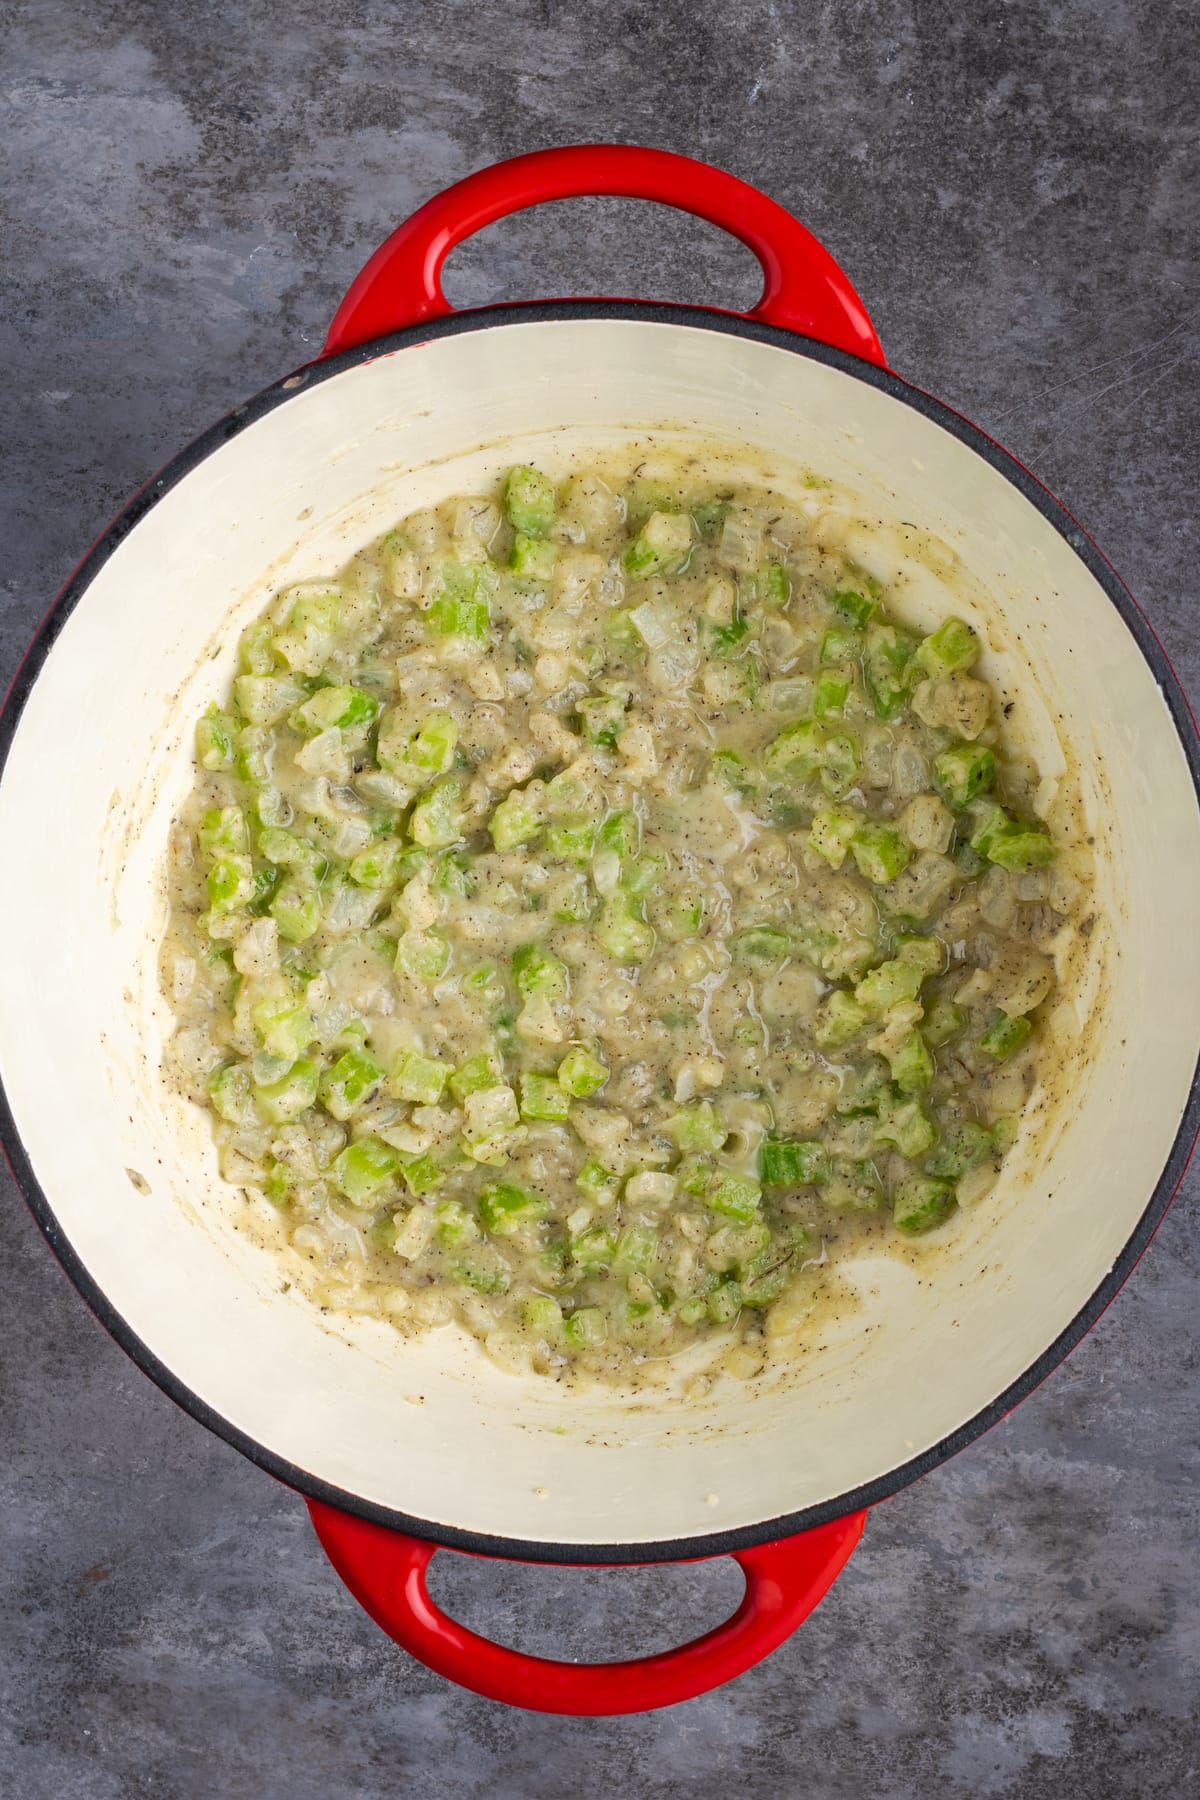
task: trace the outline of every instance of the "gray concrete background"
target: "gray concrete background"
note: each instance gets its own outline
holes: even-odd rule
[[[370,4],[363,0],[249,0],[223,7],[155,0],[8,0],[0,84],[8,209],[0,266],[5,361],[0,682],[6,683],[38,617],[92,535],[156,466],[230,405],[316,351],[340,293],[387,229],[438,188],[498,156],[579,138],[646,141],[702,155],[763,186],[823,236],[865,295],[894,366],[992,429],[1062,494],[1130,581],[1195,694],[1200,692],[1195,602],[1197,409],[1195,16],[1187,0],[770,3]],[[774,1658],[723,1691],[663,1714],[591,1723],[509,1712],[458,1692],[393,1649],[349,1600],[316,1548],[300,1504],[177,1411],[114,1348],[57,1269],[7,1179],[0,1206],[0,1794],[24,1800],[351,1800],[409,1792],[434,1800],[656,1800],[701,1792],[864,1799],[1179,1797],[1200,1791],[1199,1192],[1194,1176],[1120,1300],[1067,1365],[982,1443],[876,1512],[849,1570],[814,1618]],[[605,290],[744,305],[757,291],[748,255],[714,232],[631,203],[580,201],[494,228],[455,257],[449,291],[459,301]],[[631,1573],[526,1570],[442,1556],[435,1586],[472,1623],[532,1650],[593,1657],[664,1646],[716,1619],[739,1589],[728,1565]]]

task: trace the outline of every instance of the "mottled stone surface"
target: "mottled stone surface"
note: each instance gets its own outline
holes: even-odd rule
[[[1190,684],[1200,693],[1195,584],[1197,134],[1187,0],[764,3],[370,4],[365,0],[249,0],[220,8],[166,0],[8,0],[0,81],[6,195],[0,321],[6,363],[0,678],[6,683],[37,618],[91,536],[159,463],[227,407],[315,350],[343,287],[390,226],[439,187],[496,157],[564,140],[638,139],[700,154],[759,183],[823,235],[867,298],[894,366],[991,428],[1058,490],[1123,570]],[[685,1795],[1171,1800],[1200,1791],[1199,1186],[1193,1177],[1121,1299],[1069,1363],[981,1444],[880,1509],[833,1596],[787,1646],[731,1687],[665,1714],[593,1723],[508,1712],[458,1692],[393,1649],[349,1600],[317,1549],[300,1504],[174,1409],[112,1346],[47,1254],[9,1181],[0,1198],[0,1795],[21,1800],[369,1800],[406,1791],[434,1800],[660,1799]],[[626,202],[576,202],[494,228],[454,258],[450,290],[459,303],[548,292],[627,292],[740,304],[756,292],[747,254],[712,231]],[[436,1586],[475,1624],[529,1648],[592,1656],[665,1646],[725,1611],[739,1586],[728,1566],[618,1573],[518,1569],[444,1557]]]

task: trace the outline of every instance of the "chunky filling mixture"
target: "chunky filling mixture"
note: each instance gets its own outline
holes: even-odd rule
[[[173,1064],[189,1094],[211,1108],[223,1168],[313,1266],[325,1305],[380,1312],[406,1328],[458,1318],[498,1355],[552,1373],[572,1364],[615,1377],[705,1337],[753,1347],[847,1242],[954,1231],[954,1214],[992,1187],[1035,1079],[1041,1010],[1056,982],[1050,948],[1078,886],[1032,808],[1039,773],[1012,747],[971,626],[952,616],[920,638],[889,615],[888,596],[865,571],[813,542],[804,508],[765,491],[701,484],[683,459],[663,481],[607,466],[554,483],[535,467],[512,467],[495,493],[462,496],[405,519],[332,579],[290,586],[244,635],[233,691],[198,723],[196,790],[174,833],[164,979],[179,1017]]]

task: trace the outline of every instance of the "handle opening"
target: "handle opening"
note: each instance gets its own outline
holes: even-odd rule
[[[526,301],[531,289],[560,299],[636,294],[641,300],[712,307],[729,312],[749,313],[761,296],[764,277],[752,251],[738,239],[702,218],[635,197],[579,196],[550,202],[498,220],[453,247],[442,270],[442,289],[455,310]]]
[[[436,1552],[425,1575],[432,1604],[467,1628],[517,1653],[572,1662],[604,1662],[662,1653],[733,1615],[745,1592],[745,1576],[731,1557],[718,1557],[696,1562],[598,1567],[528,1564],[522,1568],[519,1582],[504,1578],[504,1569],[491,1559]]]

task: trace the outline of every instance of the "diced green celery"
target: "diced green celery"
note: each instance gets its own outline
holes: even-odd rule
[[[319,852],[305,840],[288,830],[274,825],[261,830],[257,836],[260,852],[274,864],[286,867],[292,866],[312,871],[322,859]]]
[[[739,1284],[743,1306],[768,1307],[780,1298],[789,1284],[795,1269],[795,1252],[774,1244],[751,1260],[740,1272]]]
[[[755,785],[755,778],[740,755],[729,749],[723,749],[712,755],[709,764],[710,776],[735,792],[743,794],[751,793]]]
[[[742,1302],[740,1286],[736,1280],[729,1279],[722,1282],[707,1295],[705,1302],[709,1318],[716,1324],[731,1324],[740,1311]]]
[[[596,746],[610,748],[614,746],[625,725],[626,699],[619,695],[600,695],[585,698],[579,701],[577,709],[587,741]]]
[[[914,638],[892,626],[872,625],[868,631],[863,660],[864,681],[876,715],[887,720],[894,716],[907,697],[911,685],[913,655],[916,645]]]
[[[701,1101],[681,1108],[667,1119],[662,1128],[672,1139],[680,1151],[685,1153],[713,1151],[719,1150],[727,1140],[728,1133],[711,1102]]]
[[[547,476],[529,465],[513,465],[504,478],[502,493],[505,511],[514,530],[532,538],[545,538],[553,526],[556,516],[556,502],[554,486]]]
[[[488,1293],[502,1293],[508,1291],[512,1277],[511,1270],[499,1259],[487,1257],[482,1248],[469,1257],[455,1259],[450,1266],[452,1274],[459,1280],[478,1291]]]
[[[407,746],[404,759],[406,764],[428,776],[438,776],[446,773],[452,765],[459,735],[459,723],[448,713],[435,711],[427,715],[422,721],[416,733]]]
[[[620,1272],[626,1274],[646,1274],[650,1270],[658,1250],[659,1234],[653,1227],[638,1223],[632,1223],[624,1227],[619,1236],[614,1266]]]
[[[701,536],[710,542],[718,536],[730,508],[730,502],[717,499],[696,502],[690,508],[691,515]]]
[[[621,888],[635,900],[642,900],[659,889],[667,866],[664,858],[655,856],[640,856],[625,867],[621,876]]]
[[[1000,1010],[980,1038],[980,1049],[986,1054],[998,1061],[1007,1059],[1023,1045],[1032,1032],[1032,1022],[1026,1017],[1011,1017]]]
[[[596,906],[589,882],[583,869],[564,869],[547,885],[546,902],[554,917],[567,922],[580,923],[590,920]]]
[[[349,1119],[374,1095],[384,1079],[384,1069],[367,1051],[352,1050],[345,1053],[323,1076],[320,1083],[320,1095],[323,1106],[335,1118],[342,1121]]]
[[[277,1081],[257,1087],[256,1093],[259,1104],[269,1120],[278,1124],[292,1121],[314,1104],[317,1098],[320,1075],[319,1065],[311,1059],[300,1059]]]
[[[563,1325],[564,1336],[571,1345],[577,1348],[597,1347],[606,1341],[608,1333],[608,1318],[600,1307],[588,1306],[577,1309],[565,1317]]]
[[[1005,869],[1016,872],[1025,872],[1047,865],[1056,859],[1056,848],[1049,833],[1039,828],[1014,823],[1010,828],[993,836],[986,853],[990,861]]]
[[[604,625],[605,650],[596,661],[601,669],[607,661],[626,661],[639,657],[644,651],[643,640],[629,610],[619,609],[610,614]]]
[[[980,799],[967,807],[966,824],[970,848],[986,859],[990,856],[991,847],[998,838],[1015,829],[1014,822],[1000,805],[992,801]]]
[[[288,1205],[297,1185],[297,1178],[295,1173],[287,1163],[273,1159],[268,1165],[261,1185],[263,1193],[273,1206],[282,1208]]]
[[[860,827],[851,840],[850,850],[860,873],[875,885],[881,885],[892,880],[906,867],[912,856],[912,848],[898,830],[884,825],[868,825]]]
[[[682,569],[690,554],[693,541],[693,525],[689,514],[656,511],[652,513],[625,551],[623,561],[626,572],[638,578],[675,573]]]
[[[825,1146],[815,1141],[769,1138],[763,1141],[759,1154],[759,1175],[764,1186],[791,1186],[816,1184],[829,1178],[829,1158]]]
[[[364,1137],[347,1146],[336,1157],[329,1172],[329,1178],[344,1196],[357,1206],[365,1206],[373,1202],[381,1191],[391,1183],[401,1165],[401,1157],[397,1151],[375,1138]]]
[[[231,717],[218,709],[215,704],[210,706],[196,727],[196,756],[201,766],[208,771],[224,771],[232,768],[235,754],[235,724]]]
[[[943,1223],[956,1208],[956,1200],[953,1186],[949,1183],[925,1176],[911,1176],[899,1183],[893,1199],[893,1220],[898,1229],[909,1235],[918,1235],[928,1232]]]
[[[475,1217],[461,1201],[447,1200],[438,1204],[435,1209],[438,1231],[444,1242],[451,1248],[460,1248],[479,1239],[479,1225]]]
[[[287,881],[280,886],[271,900],[270,911],[277,924],[280,936],[287,941],[297,943],[306,941],[314,935],[320,926],[322,918],[321,896],[317,891],[296,881]]]
[[[569,1116],[571,1096],[561,1088],[554,1076],[528,1072],[520,1076],[520,1110],[523,1117],[530,1120],[563,1121]]]
[[[512,849],[532,839],[541,828],[542,822],[538,811],[522,791],[514,789],[494,808],[488,827],[496,849],[502,851]]]
[[[888,1057],[893,1079],[901,1092],[906,1095],[913,1095],[923,1091],[929,1086],[933,1075],[933,1061],[921,1032],[914,1028],[904,1039],[896,1052]]]
[[[539,539],[518,531],[515,536],[510,559],[510,567],[514,575],[524,581],[545,582],[553,578],[559,549],[556,544],[543,538]]]
[[[616,1251],[616,1237],[603,1226],[592,1226],[573,1237],[570,1246],[571,1259],[577,1265],[590,1271],[610,1266]]]
[[[842,1117],[863,1117],[877,1114],[891,1092],[890,1071],[881,1058],[874,1059],[849,1071],[843,1081],[843,1087],[836,1103],[836,1112]]]
[[[448,847],[463,836],[464,823],[461,809],[462,783],[454,778],[447,778],[437,782],[415,806],[411,816],[409,829],[413,840],[422,847],[436,849]]]
[[[341,609],[341,592],[333,587],[323,590],[302,592],[295,600],[282,627],[275,632],[272,645],[278,657],[292,670],[310,676],[319,675],[328,657],[339,624]]]
[[[898,959],[913,963],[920,968],[925,976],[940,973],[946,965],[947,957],[946,948],[940,939],[932,936],[903,934],[895,939],[895,954]]]
[[[479,965],[463,977],[461,985],[463,993],[486,1011],[493,1012],[507,1000],[508,993],[503,973],[497,964],[489,962]]]
[[[687,1156],[674,1171],[678,1191],[695,1196],[703,1195],[711,1187],[716,1174],[716,1165],[710,1160],[700,1156]]]
[[[461,1103],[471,1094],[499,1085],[502,1079],[502,1060],[495,1050],[485,1050],[475,1054],[462,1063],[449,1078],[449,1087],[455,1098]]]
[[[837,1159],[826,1182],[822,1184],[819,1197],[822,1204],[832,1210],[848,1212],[875,1211],[881,1206],[883,1198],[883,1186],[875,1163],[869,1159]]]
[[[820,728],[814,721],[805,719],[788,726],[767,745],[762,757],[764,767],[772,773],[803,780],[814,774],[822,764],[825,748],[825,737]]]
[[[257,867],[254,872],[254,894],[247,909],[255,916],[263,916],[270,910],[274,896],[283,878],[281,870],[270,864]]]
[[[954,862],[963,876],[968,879],[976,878],[987,866],[985,859],[964,840],[955,845],[952,853]]]
[[[554,826],[547,830],[543,848],[546,856],[584,865],[591,860],[595,844],[596,827],[588,824],[573,826]]]
[[[348,870],[351,880],[359,886],[374,890],[386,889],[398,884],[405,851],[400,841],[394,837],[378,840],[357,853],[349,863]]]
[[[245,815],[239,806],[227,806],[206,811],[202,820],[199,836],[202,850],[211,857],[242,856],[248,853],[250,848],[249,832]]]
[[[449,967],[451,956],[450,945],[444,937],[435,932],[410,929],[402,934],[396,944],[395,971],[418,980],[435,981],[441,978]]]
[[[969,1169],[993,1157],[998,1151],[992,1133],[974,1120],[963,1120],[944,1126],[942,1139],[925,1164],[925,1173],[940,1180],[955,1181]]]
[[[967,1016],[965,1010],[945,995],[938,995],[927,1009],[923,1025],[923,1033],[928,1044],[933,1048],[937,1048],[961,1032],[965,1025]]]
[[[946,676],[971,667],[980,655],[981,646],[977,634],[966,622],[955,617],[948,617],[936,631],[923,639],[916,650],[916,659],[927,672],[935,677]]]
[[[307,1005],[293,994],[279,994],[271,993],[253,1003],[250,1008],[251,1021],[265,1050],[291,1063],[300,1059],[313,1039],[313,1024]]]
[[[471,863],[470,850],[449,850],[437,860],[437,874],[434,878],[434,886],[445,895],[458,895],[464,898],[475,893],[475,869]]]
[[[665,935],[673,941],[686,941],[697,936],[703,923],[704,911],[703,896],[697,893],[681,893],[671,897],[665,907],[662,922]]]
[[[641,825],[636,813],[628,809],[611,812],[602,822],[597,835],[597,848],[613,850],[623,860],[636,856],[641,846]]]
[[[576,1046],[569,1051],[560,1064],[557,1073],[558,1084],[567,1095],[574,1097],[585,1098],[600,1090],[608,1082],[610,1071],[605,1064],[584,1048]]]
[[[812,706],[815,717],[820,720],[843,715],[852,685],[852,671],[843,667],[829,667],[821,670],[815,683]]]
[[[563,999],[567,996],[568,978],[566,967],[558,957],[537,942],[520,946],[513,951],[512,961],[513,980],[518,992],[525,998],[535,994],[544,994],[553,999]]]
[[[259,619],[244,631],[239,642],[239,668],[244,673],[257,676],[269,675],[275,666],[274,638],[273,629],[268,619]]]
[[[996,1118],[992,1126],[992,1137],[997,1152],[1001,1155],[1005,1154],[1016,1140],[1019,1132],[1019,1119],[1011,1114]]]
[[[713,1211],[742,1223],[750,1223],[758,1218],[762,1191],[759,1183],[748,1178],[728,1173],[721,1176],[713,1188],[705,1195],[705,1203]]]
[[[595,1204],[603,1207],[613,1204],[620,1190],[621,1176],[606,1168],[594,1158],[588,1158],[576,1178],[576,1184],[584,1195]]]
[[[394,1060],[387,1079],[387,1091],[393,1098],[415,1104],[432,1105],[439,1100],[451,1072],[449,1065],[414,1051],[404,1051]]]
[[[964,742],[950,746],[935,758],[935,779],[938,789],[946,803],[953,811],[960,811],[973,799],[991,786],[995,772],[995,758],[992,749],[976,744]]]
[[[539,1339],[553,1343],[561,1334],[563,1326],[563,1316],[561,1306],[553,1298],[534,1293],[526,1299],[523,1306],[523,1322],[525,1329]]]
[[[498,1182],[489,1184],[482,1189],[479,1196],[479,1213],[485,1228],[494,1235],[509,1235],[525,1225],[534,1223],[547,1216],[552,1209],[551,1204],[546,1198],[515,1183]]]
[[[739,613],[727,622],[719,623],[703,618],[701,624],[704,645],[708,655],[718,658],[729,657],[749,635],[750,627],[748,621]]]
[[[219,1116],[235,1126],[245,1126],[256,1122],[258,1117],[255,1101],[255,1094],[249,1068],[243,1063],[227,1063],[214,1071],[208,1079],[208,1091],[212,1106]]]
[[[855,811],[834,808],[819,812],[815,817],[807,840],[810,847],[835,869],[841,866],[853,839],[864,823],[862,814]]]
[[[865,639],[860,631],[841,626],[833,626],[824,633],[819,652],[819,662],[822,667],[829,667],[857,660],[861,656]]]
[[[471,640],[481,640],[486,637],[490,624],[489,606],[486,599],[466,599],[444,594],[432,601],[426,612],[426,623],[429,630],[439,637],[457,636]]]
[[[291,806],[279,789],[273,786],[263,786],[258,789],[253,799],[253,812],[259,826],[269,829],[279,828],[285,825],[292,816]]]
[[[786,605],[790,597],[791,587],[785,566],[779,563],[765,564],[755,570],[747,582],[751,597],[764,608],[780,608]]]
[[[835,592],[832,597],[835,608],[856,627],[864,627],[875,611],[877,604],[877,596],[847,588]]]
[[[271,725],[282,719],[296,707],[305,691],[293,677],[274,675],[261,676],[243,675],[236,678],[233,685],[235,702],[238,713],[252,725]]]
[[[790,938],[786,932],[769,926],[756,926],[736,934],[731,941],[731,948],[735,957],[743,961],[775,966],[785,960],[791,949]]]
[[[902,958],[896,958],[884,962],[869,971],[855,987],[855,1001],[871,1016],[881,1015],[897,1004],[915,999],[924,978],[924,972],[918,963]]]
[[[844,1046],[863,1029],[867,1021],[867,1012],[845,989],[835,988],[827,995],[814,1016],[813,1027],[814,1039],[823,1050],[835,1050]]]
[[[853,739],[845,734],[837,734],[827,738],[822,750],[821,785],[832,798],[841,798],[853,784],[860,767],[857,747]]]
[[[605,902],[594,930],[597,941],[606,952],[619,962],[642,963],[650,955],[654,945],[654,930],[641,918],[635,903],[628,896],[618,895]]]
[[[891,1143],[907,1158],[914,1159],[924,1155],[937,1141],[937,1128],[933,1119],[925,1110],[918,1099],[893,1099],[889,1097],[881,1104],[879,1118],[874,1129],[874,1136],[878,1141]]]

